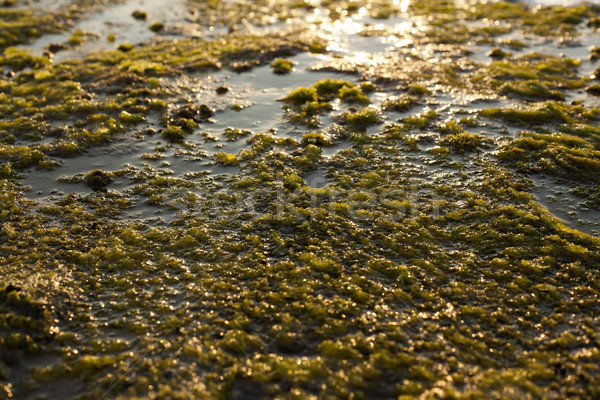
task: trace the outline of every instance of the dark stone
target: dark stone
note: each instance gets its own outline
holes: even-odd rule
[[[228,92],[229,90],[229,88],[227,86],[223,85],[219,86],[215,89],[215,90],[217,94],[224,94]]]
[[[186,104],[175,111],[172,118],[180,118],[191,119],[197,122],[199,121],[200,113],[200,109],[196,106],[192,104]]]
[[[9,284],[5,289],[5,293],[8,294],[12,292],[20,292],[22,289],[11,284]]]
[[[166,379],[170,379],[174,377],[175,375],[172,370],[167,370],[163,372],[163,377]]]
[[[64,50],[68,49],[68,48],[65,44],[59,43],[52,43],[46,47],[50,53],[57,53]]]
[[[65,126],[58,126],[48,130],[48,136],[55,137],[64,137],[68,132],[68,128]]]
[[[200,122],[205,121],[211,117],[214,113],[214,110],[209,106],[205,104],[198,106],[191,104],[185,104],[172,112],[170,116],[170,120],[176,121],[180,119],[185,119],[192,120],[196,122]]]
[[[140,20],[146,20],[148,17],[147,13],[143,11],[139,10],[136,10],[132,13],[132,17],[135,19]]]
[[[235,62],[231,64],[231,69],[236,72],[239,73],[250,71],[255,65],[256,63],[249,62],[245,61],[247,62]]]
[[[509,57],[511,54],[508,52],[503,51],[503,50],[498,47],[497,47],[493,49],[486,55],[494,59],[503,59]]]
[[[84,179],[90,188],[95,191],[100,191],[104,189],[113,179],[111,173],[98,169],[87,173]]]
[[[214,110],[210,107],[207,105],[204,104],[200,106],[200,114],[202,118],[207,119],[214,115]]]

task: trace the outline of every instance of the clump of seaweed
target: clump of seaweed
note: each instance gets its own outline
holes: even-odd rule
[[[101,191],[113,181],[113,173],[105,171],[100,169],[96,169],[87,173],[84,178],[85,183],[91,188],[95,191]]]
[[[294,63],[290,60],[286,59],[275,59],[271,65],[272,68],[274,73],[279,74],[286,74],[290,73],[293,69],[293,67]]]

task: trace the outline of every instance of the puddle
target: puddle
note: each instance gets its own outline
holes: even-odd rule
[[[202,123],[193,134],[186,137],[186,142],[191,144],[191,148],[178,144],[169,144],[159,133],[153,136],[131,135],[120,137],[112,143],[94,148],[79,156],[62,160],[60,166],[51,171],[25,170],[26,178],[21,182],[32,189],[25,194],[28,199],[46,202],[55,200],[66,193],[92,194],[93,190],[83,183],[60,183],[61,177],[70,177],[97,169],[113,171],[125,168],[144,169],[146,165],[155,168],[165,167],[171,177],[181,177],[191,172],[207,172],[213,176],[224,173],[234,173],[231,168],[216,167],[211,156],[218,152],[236,153],[248,147],[245,137],[235,141],[227,141],[224,132],[227,127],[249,130],[253,133],[272,131],[277,137],[290,137],[300,140],[303,134],[311,129],[289,123],[279,100],[300,85],[310,86],[316,81],[327,78],[349,78],[345,75],[311,71],[310,66],[320,58],[306,53],[290,59],[296,63],[294,71],[288,75],[275,75],[269,65],[255,68],[249,72],[238,74],[227,71],[197,77],[191,90],[198,104],[208,104],[218,110],[208,123]],[[138,201],[128,214],[137,218],[151,218],[158,210]],[[120,177],[110,184],[109,189],[125,193],[136,185],[128,177]],[[330,156],[350,145],[348,141],[325,149],[324,154]],[[137,125],[136,130],[143,131],[149,127],[160,130],[159,121],[150,119],[148,123]],[[225,83],[230,89],[230,93],[223,96],[215,94],[214,87]],[[242,111],[234,111],[230,106],[234,103],[246,104]],[[208,132],[217,141],[206,141],[201,132]],[[330,118],[323,118],[323,130],[332,122]],[[160,156],[155,160],[142,155],[155,155],[158,147]]]
[[[304,177],[304,182],[309,186],[313,188],[324,188],[330,183],[326,176],[326,172],[320,168],[319,170],[312,172],[308,174]]]
[[[562,220],[567,226],[595,236],[600,236],[600,210],[591,209],[582,204],[583,200],[572,193],[574,188],[564,183],[559,182],[555,179],[545,176],[536,175],[527,177],[534,182],[533,188],[529,190],[535,197],[538,202],[552,214]]]
[[[76,22],[70,31],[57,34],[51,34],[43,36],[32,43],[20,46],[23,48],[30,49],[39,54],[43,52],[48,45],[55,43],[64,43],[78,30],[90,34],[81,45],[55,53],[54,58],[54,63],[73,58],[81,58],[95,51],[114,50],[122,43],[127,42],[134,44],[140,43],[158,36],[155,32],[151,31],[148,27],[154,22],[161,22],[168,26],[184,26],[188,12],[185,0],[177,0],[170,2],[167,8],[163,0],[130,0],[123,4],[107,4],[102,11],[96,12]],[[145,11],[148,16],[147,20],[137,20],[131,14],[137,10]],[[194,35],[194,27],[187,27],[187,34]],[[108,35],[114,35],[114,42],[107,41]]]

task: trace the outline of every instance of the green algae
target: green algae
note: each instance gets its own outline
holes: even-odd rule
[[[481,75],[471,78],[475,81],[487,80],[490,86],[501,94],[533,100],[556,99],[560,100],[564,99],[564,94],[559,90],[582,88],[585,84],[587,79],[580,77],[577,73],[580,61],[535,53],[531,53],[514,59],[492,62],[487,69],[486,76]]]
[[[312,131],[290,141],[272,134],[227,130],[224,137],[248,137],[248,147],[238,153],[218,152],[211,161],[235,171],[229,178],[191,172],[178,177],[166,167],[126,167],[112,174],[136,183],[131,192],[112,190],[63,195],[36,209],[23,197],[16,171],[101,144],[140,127],[129,116],[160,119],[166,128],[195,130],[186,117],[175,115],[168,81],[186,71],[203,71],[244,62],[269,64],[290,41],[282,40],[262,53],[260,47],[282,38],[268,38],[253,48],[251,37],[231,39],[231,43],[212,44],[202,41],[136,46],[126,53],[107,51],[84,61],[40,68],[49,74],[21,74],[17,83],[3,80],[2,166],[0,170],[0,270],[22,291],[5,294],[7,286],[0,286],[1,339],[0,390],[15,396],[43,395],[58,382],[67,382],[63,397],[116,398],[234,398],[247,396],[293,398],[387,398],[556,396],[593,397],[598,393],[597,295],[600,246],[598,239],[569,228],[548,213],[526,192],[530,184],[505,166],[476,156],[470,164],[457,165],[449,158],[435,158],[436,171],[425,177],[411,166],[412,156],[431,163],[414,135],[433,129],[447,135],[432,142],[459,151],[477,150],[485,140],[463,131],[472,121],[442,123],[435,111],[409,116],[370,135],[362,133],[381,119],[376,109],[350,109],[339,117],[344,131]],[[597,110],[550,101],[525,108],[484,109],[479,116],[540,131],[521,134],[511,146],[523,150],[514,160],[547,167],[549,172],[593,181],[593,169],[582,172],[596,161]],[[356,93],[354,84],[329,81],[315,86],[307,100],[289,103],[309,116],[327,112],[343,91]],[[161,226],[127,217],[135,196],[158,208],[178,211],[171,223]],[[527,18],[529,11],[521,4],[499,3],[489,17],[505,20]],[[581,13],[545,9],[539,14],[565,25],[568,31]],[[356,2],[323,1],[341,17],[361,9]],[[455,2],[424,2],[411,5],[440,13],[454,10]],[[324,148],[349,135],[351,146],[326,158]],[[318,189],[308,185],[309,172],[325,171],[327,186]],[[172,148],[193,153],[194,143],[158,146],[157,155]],[[462,71],[449,70],[445,83],[459,89]],[[293,46],[305,51],[319,42],[290,40]],[[396,12],[382,7],[369,8],[369,13],[385,17]],[[78,120],[78,129],[53,130],[50,125],[65,125]],[[294,11],[310,10],[313,5],[299,1]],[[61,138],[60,144],[39,143],[39,138]],[[210,2],[210,7],[230,7],[230,2]],[[141,68],[123,68],[129,57]],[[20,370],[8,365],[13,358],[21,360]],[[242,5],[256,11],[261,1]],[[164,68],[143,68],[147,62]],[[585,158],[574,164],[569,156]]]
[[[353,83],[343,80],[336,80],[328,78],[317,82],[311,87],[299,87],[280,100],[292,105],[292,107],[284,106],[287,110],[291,122],[307,125],[311,127],[315,127],[319,125],[319,115],[332,110],[331,101],[337,98],[342,102],[346,103],[364,105],[369,104],[370,100],[361,87],[356,87]]]
[[[585,183],[597,183],[600,170],[600,155],[597,136],[584,136],[562,133],[547,134],[524,132],[499,153],[499,157],[506,160],[530,162],[545,172],[558,176],[567,177],[575,181],[581,181]]]
[[[577,27],[586,20],[594,17],[597,12],[592,4],[585,4],[575,7],[552,5],[536,7],[532,7],[524,3],[499,1],[491,4],[476,2],[465,7],[460,4],[454,4],[441,0],[430,0],[417,3],[411,3],[410,9],[420,15],[425,15],[438,23],[445,21],[449,22],[464,21],[475,21],[488,20],[491,26],[504,26],[508,28],[519,28],[528,33],[544,36],[557,36],[567,34],[577,34]]]
[[[276,59],[271,65],[274,73],[279,74],[286,74],[291,72],[293,68],[293,62],[289,60],[285,59]]]
[[[505,95],[520,97],[528,99],[547,99],[564,100],[564,96],[561,92],[555,91],[550,91],[547,86],[536,80],[532,80],[528,81],[524,81],[516,82],[511,84],[507,83],[499,87],[499,93]]]
[[[84,61],[80,60],[49,66],[45,58],[36,58],[23,51],[7,49],[4,54],[5,63],[16,68],[34,66],[39,72],[22,72],[13,81],[2,80],[2,110],[6,116],[1,136],[3,143],[0,152],[12,159],[20,158],[17,164],[25,166],[46,161],[49,156],[81,152],[91,145],[108,141],[116,134],[124,129],[122,124],[134,125],[144,121],[148,115],[162,112],[166,105],[162,99],[166,92],[154,77],[179,75],[184,71],[217,68],[237,62],[236,53],[243,51],[245,59],[265,59],[265,51],[274,51],[281,46],[289,48],[292,41],[298,49],[306,49],[315,42],[299,31],[298,36],[289,35],[285,38],[278,34],[270,40],[253,36],[236,35],[226,42],[205,42],[206,46],[199,45],[194,41],[177,41],[177,52],[172,51],[167,42],[160,42],[149,48],[128,47],[127,52],[117,51],[93,55]],[[27,131],[32,135],[39,131],[38,139],[44,138],[47,128],[40,121],[44,119],[55,121],[72,121],[74,116],[80,122],[79,129],[64,140],[59,140],[49,145],[30,145],[26,147],[13,142],[26,138],[22,132]],[[169,122],[165,130],[167,139],[177,141],[184,139],[175,131],[182,130],[189,133],[195,128],[195,122],[180,119]],[[27,127],[17,117],[34,115],[38,116]],[[103,95],[91,102],[92,95]]]
[[[296,105],[303,105],[310,102],[316,102],[318,99],[317,90],[312,88],[299,87],[301,88],[296,89],[287,96],[282,99],[282,100],[287,102],[291,102]]]
[[[527,315],[537,321],[543,317],[519,306],[519,294],[525,296],[534,285],[542,294],[551,282],[582,280],[594,275],[593,269],[579,268],[581,275],[547,278],[538,271],[558,263],[584,265],[600,257],[594,240],[566,230],[532,204],[530,198],[510,190],[514,178],[493,168],[470,199],[459,184],[446,195],[470,202],[470,210],[448,203],[441,214],[427,212],[429,202],[412,204],[419,212],[398,220],[372,219],[376,214],[405,209],[402,204],[368,202],[377,192],[360,194],[350,208],[335,207],[330,211],[327,201],[310,208],[309,193],[326,194],[302,188],[300,175],[287,173],[286,185],[302,192],[278,214],[275,203],[245,229],[243,221],[229,220],[241,230],[230,237],[218,235],[220,222],[197,214],[169,228],[126,227],[102,221],[97,232],[91,231],[88,251],[75,250],[62,261],[80,270],[106,268],[118,275],[104,278],[103,285],[85,284],[85,289],[111,297],[104,300],[126,313],[147,315],[148,322],[120,318],[111,322],[111,330],[151,333],[144,342],[153,349],[139,369],[143,374],[129,375],[132,385],[120,383],[110,389],[125,397],[167,393],[171,396],[215,396],[228,384],[232,391],[250,381],[270,391],[283,382],[298,390],[318,396],[337,396],[347,391],[367,396],[422,393],[433,389],[437,378],[432,359],[442,354],[458,353],[467,367],[475,369],[490,347],[507,340],[501,334],[518,331],[534,332],[535,328],[518,321]],[[90,378],[98,377],[93,384],[108,388],[115,383],[112,373],[123,373],[135,362],[126,343],[77,344],[65,334],[61,340],[86,355],[64,357],[62,362]],[[381,159],[382,143],[377,143],[374,154],[346,152],[342,169],[335,176],[347,175],[364,187],[378,190],[404,187],[406,183],[394,177],[394,169],[402,167],[402,160]],[[467,381],[486,390],[494,378],[477,374],[454,379],[445,390],[451,392]],[[359,209],[362,202],[376,207],[359,217],[388,232],[356,225],[344,210]],[[448,252],[425,239],[430,234],[446,243],[479,243],[465,253]],[[487,286],[483,281],[506,282],[506,271],[526,276],[532,283],[527,286]],[[169,305],[180,293],[168,288],[183,284],[185,299],[207,296],[197,307]],[[587,346],[579,334],[565,339],[546,330],[562,347],[557,357],[562,357],[572,345]],[[158,272],[165,289],[153,294],[136,289],[151,284]],[[501,309],[487,298],[510,293],[515,302]],[[437,324],[437,318],[449,324],[459,319],[470,321],[458,333]],[[177,365],[164,362],[173,345],[184,349]],[[499,331],[499,335],[477,339],[475,324]],[[78,206],[79,200],[64,198],[74,208],[63,215],[67,217],[78,209],[83,220],[93,217]],[[60,230],[54,237],[64,245],[76,245],[77,239]],[[492,244],[500,238],[520,246],[521,252]],[[58,367],[38,374],[41,383],[63,370]],[[397,385],[382,387],[371,378],[384,375]],[[366,156],[371,162],[358,171],[350,165]],[[200,361],[215,373],[201,373],[191,367]],[[188,386],[188,373],[205,383],[197,388]],[[533,376],[525,380],[532,390],[542,384],[540,378]],[[178,371],[170,384],[163,383],[163,371]],[[415,351],[403,351],[409,337],[417,339]],[[164,324],[150,324],[152,313],[166,317]],[[261,264],[264,249],[278,259]],[[171,189],[177,182],[168,180],[152,184]],[[527,352],[512,351],[522,362],[528,361]],[[448,281],[449,273],[459,273],[462,282]],[[520,340],[526,346],[535,344],[525,333]],[[106,292],[103,286],[123,287],[124,291]],[[351,380],[337,380],[340,372],[351,373]],[[593,322],[589,320],[575,326],[578,332]],[[333,187],[342,193],[346,191],[341,181]],[[554,286],[557,291],[570,293],[569,287]],[[162,257],[150,250],[156,246],[162,249]],[[307,224],[301,215],[310,215],[313,221]],[[430,318],[416,318],[413,309]],[[271,178],[251,173],[258,181]],[[178,312],[178,319],[166,318],[172,312]],[[516,206],[497,204],[499,198]],[[417,261],[427,253],[428,264]],[[541,253],[552,257],[535,260]],[[573,240],[580,249],[567,246]],[[272,169],[285,170],[269,162]],[[149,388],[152,382],[163,389]],[[218,204],[230,200],[215,198]],[[478,297],[476,306],[469,298]],[[166,301],[162,307],[153,301]],[[552,359],[544,363],[551,369]],[[459,268],[465,262],[471,268]],[[472,259],[475,250],[478,262]]]
[[[586,90],[587,92],[595,96],[600,96],[600,84],[593,84],[586,88]]]
[[[132,13],[132,17],[138,20],[145,20],[148,18],[148,14],[145,12],[141,10],[134,10]]]
[[[167,126],[166,128],[162,130],[161,134],[168,140],[174,142],[178,142],[184,139],[185,138],[185,134],[183,129],[179,126]]]
[[[416,96],[420,96],[428,94],[430,94],[431,91],[429,89],[422,85],[416,84],[410,84],[407,89],[407,93],[410,95]]]
[[[360,88],[344,86],[345,87],[340,88],[339,93],[339,97],[342,102],[351,103],[355,103],[365,105],[370,103],[370,99],[363,92]]]
[[[113,173],[107,172],[99,169],[92,171],[88,172],[83,179],[89,187],[90,186],[93,190],[98,191],[104,189],[108,184],[112,182],[113,178]]]
[[[375,109],[366,107],[362,109],[355,112],[347,112],[342,115],[341,118],[344,123],[350,125],[352,128],[364,131],[366,128],[379,122],[379,115]]]
[[[30,41],[39,37],[45,33],[58,32],[64,28],[64,23],[50,13],[43,15],[35,15],[31,10],[12,10],[3,8],[0,12],[0,45],[0,49],[4,49],[10,46]]]
[[[539,125],[564,123],[571,124],[578,122],[595,121],[600,115],[600,110],[596,109],[586,109],[579,105],[569,105],[552,102],[546,102],[534,108],[526,109],[505,108],[501,109],[491,108],[480,111],[480,115],[490,118],[498,118],[510,123],[521,125]]]
[[[20,71],[26,68],[38,69],[50,63],[50,61],[47,57],[33,56],[30,52],[12,47],[10,47],[5,49],[1,58],[0,59],[0,65],[11,67],[14,71]]]
[[[393,99],[389,99],[382,102],[382,109],[388,111],[386,110],[390,110],[400,112],[405,112],[409,110],[413,107],[418,104],[417,99],[411,96],[403,96]]]
[[[484,138],[480,135],[467,132],[456,132],[458,133],[453,133],[447,136],[442,140],[442,144],[451,148],[455,151],[461,153],[478,150],[484,143]]]

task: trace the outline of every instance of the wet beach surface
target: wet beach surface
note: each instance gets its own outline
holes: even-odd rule
[[[1,9],[0,174],[0,398],[209,398],[230,399],[381,398],[595,398],[599,395],[600,237],[600,4],[571,2],[369,1],[196,1],[16,1],[6,1]]]

